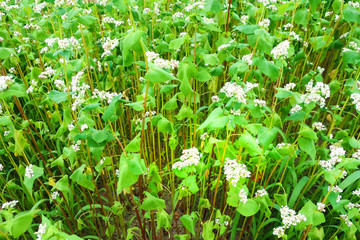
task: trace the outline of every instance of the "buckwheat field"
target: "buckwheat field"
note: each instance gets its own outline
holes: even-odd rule
[[[360,240],[360,1],[322,0],[71,0],[0,0],[0,239],[73,240],[87,239],[182,240],[265,240],[269,239]]]

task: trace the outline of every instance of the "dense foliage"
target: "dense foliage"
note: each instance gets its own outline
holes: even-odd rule
[[[336,0],[257,0],[153,1],[147,0],[7,0],[0,2],[0,182],[1,189],[0,239],[238,239],[357,239],[360,235],[360,169],[360,38],[360,2]]]

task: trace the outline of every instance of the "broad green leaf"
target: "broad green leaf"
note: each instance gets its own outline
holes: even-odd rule
[[[85,15],[87,16],[81,16],[78,18],[78,22],[86,26],[89,26],[95,23],[97,19],[94,17],[90,15]]]
[[[216,14],[222,10],[223,9],[223,5],[220,0],[206,0],[205,3],[204,9],[206,12],[210,12]]]
[[[186,118],[193,118],[194,116],[193,111],[190,107],[185,105],[186,104],[183,104],[180,110],[179,111],[179,112],[175,117],[180,121]]]
[[[119,173],[117,189],[117,194],[120,194],[124,188],[127,188],[137,182],[139,176],[145,172],[145,165],[144,160],[140,158],[140,154],[127,154],[127,156],[126,157],[123,153],[120,158]]]
[[[64,193],[70,193],[69,184],[69,180],[67,179],[69,179],[68,175],[64,175],[59,181],[58,180],[54,186],[54,188]]]
[[[21,84],[14,83],[16,84],[11,85],[8,89],[3,92],[1,92],[0,96],[0,100],[6,99],[8,97],[23,97],[27,96],[26,91],[25,85]],[[0,55],[1,57],[1,52]]]
[[[171,80],[176,80],[177,78],[170,73],[160,68],[152,68],[148,70],[149,71],[145,74],[144,78],[148,80],[153,83],[162,83]]]
[[[29,211],[31,212],[27,212],[21,213],[15,216],[16,217],[12,220],[11,233],[14,238],[18,238],[24,233],[25,233],[30,226],[35,215],[36,211]]]
[[[174,95],[169,101],[164,104],[163,109],[166,110],[173,110],[177,108],[178,108],[177,101],[177,95]]]
[[[129,52],[131,49],[135,51],[140,52],[142,51],[142,44],[144,44],[142,40],[141,40],[144,34],[145,34],[143,31],[139,30],[137,31],[128,33],[121,43],[122,44],[123,62],[125,62],[126,58],[129,53]]]
[[[343,11],[344,17],[344,18],[347,22],[351,22],[360,24],[360,14],[359,10],[358,10],[354,8],[349,5],[347,5]]]
[[[16,55],[15,51],[13,50],[15,49],[10,48],[0,47],[0,59],[7,59],[12,55],[10,54]]]
[[[224,115],[224,111],[220,106],[212,111],[204,122],[199,126],[198,130],[200,130],[206,128],[210,130],[220,129],[225,127],[229,120],[228,116],[226,116]]]
[[[257,156],[261,154],[262,152],[262,150],[256,141],[256,139],[247,131],[245,131],[236,142],[238,145],[243,147],[249,151],[250,156]]]
[[[22,130],[14,130],[15,146],[15,151],[14,149],[15,156],[20,155],[22,154],[26,146],[27,142],[26,138],[24,137],[23,132]]]
[[[315,160],[316,154],[315,145],[313,140],[311,139],[300,137],[299,140],[298,139],[300,149],[305,152],[310,156],[312,160]]]
[[[259,68],[262,73],[267,76],[274,80],[276,80],[279,76],[280,68],[276,66],[272,63],[264,58],[256,58],[254,61],[254,62]]]
[[[258,25],[239,25],[241,26],[237,26],[234,30],[235,30],[239,31],[248,35],[250,34],[254,34],[254,31],[260,28],[259,27]]]
[[[51,90],[48,95],[49,98],[53,101],[58,104],[62,102],[65,102],[67,100],[68,94],[67,92],[60,92],[56,90]]]
[[[302,128],[300,132],[301,137],[307,138],[308,139],[317,140],[318,138],[316,133],[311,128],[304,124],[303,123]]]
[[[84,170],[86,166],[84,163],[83,165],[73,172],[73,173],[70,177],[70,179],[74,181],[78,184],[84,187],[93,191],[95,187],[94,183],[88,179],[88,177],[84,172]]]
[[[140,207],[140,209],[148,211],[153,210],[165,209],[166,208],[165,201],[162,199],[155,197],[149,193],[145,191],[146,192],[144,192],[147,197],[144,199],[142,204]]]
[[[132,152],[139,152],[140,150],[141,135],[140,133],[134,138],[133,138],[131,142],[125,147],[125,151]]]
[[[307,220],[305,222],[301,222],[298,227],[301,229],[306,226],[311,225],[316,226],[320,224],[325,222],[325,218],[323,213],[322,213],[317,210],[317,206],[309,200],[305,204],[299,212],[300,213],[305,215]]]
[[[171,216],[163,209],[162,209],[156,213],[157,219],[157,231],[163,228],[167,231],[171,228]]]
[[[210,220],[206,221],[203,225],[203,231],[202,235],[203,239],[210,240],[211,240],[215,239],[215,235],[213,231],[214,227],[214,222]]]
[[[184,63],[180,65],[179,70],[178,77],[181,82],[180,89],[182,93],[183,93],[185,97],[188,97],[193,90],[192,89],[190,83],[190,79],[195,77],[197,74],[197,70],[195,64],[191,63],[190,64],[186,63]]]
[[[181,217],[180,216],[180,220],[185,227],[190,233],[195,234],[195,223],[197,223],[193,220],[195,220],[191,215],[187,214],[186,214]]]
[[[176,50],[180,49],[180,47],[184,44],[186,37],[185,35],[184,37],[182,37],[172,40],[169,44],[169,48],[172,49]]]
[[[259,210],[260,208],[258,204],[255,200],[251,199],[249,199],[244,205],[241,201],[240,204],[240,205],[237,209],[238,212],[242,215],[246,217],[252,216],[256,214]]]

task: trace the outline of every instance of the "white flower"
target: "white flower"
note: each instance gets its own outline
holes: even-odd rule
[[[246,104],[246,93],[243,88],[239,85],[236,84],[236,82],[230,83],[231,82],[226,82],[224,86],[219,91],[225,93],[226,96],[231,98],[232,97],[236,97],[237,101],[242,103]]]
[[[321,131],[326,130],[326,127],[322,124],[324,123],[319,122],[315,122],[312,124],[312,128],[318,130],[316,131]]]
[[[268,193],[265,189],[264,189],[260,189],[262,190],[257,190],[256,194],[255,192],[255,197],[262,197],[269,194]]]
[[[14,82],[11,76],[0,76],[0,92],[6,90],[10,84],[11,85]]]
[[[288,54],[288,50],[290,46],[290,42],[287,40],[285,40],[277,45],[276,47],[271,50],[271,54],[273,55],[274,59],[278,59],[279,58],[284,57],[286,58]]]
[[[270,24],[270,20],[269,19],[265,19],[261,21],[257,24],[261,27],[264,28],[268,28]]]
[[[116,47],[118,46],[119,42],[119,41],[120,40],[116,39],[111,40],[110,37],[107,37],[105,41],[102,46],[103,46],[104,52],[101,56],[102,59],[105,56],[107,56],[111,54],[111,50],[112,50]]]
[[[249,17],[246,15],[242,15],[240,19],[240,21],[244,24],[246,24],[247,20],[248,22]]]
[[[303,109],[302,108],[302,107],[298,105],[295,105],[295,106],[291,108],[290,113],[293,114]]]
[[[199,137],[201,138],[199,139],[204,140],[209,137],[207,132],[206,132]]]
[[[304,102],[305,104],[309,104],[310,102],[314,102],[319,103],[321,108],[325,107],[325,99],[329,98],[330,96],[330,88],[328,85],[321,82],[316,82],[315,86],[313,86],[313,80],[311,80],[306,86],[306,93],[301,96],[301,99],[305,101]]]
[[[353,191],[352,194],[357,196],[360,197],[360,188],[358,189]]]
[[[283,206],[285,207],[281,207],[280,211],[282,220],[282,224],[283,223],[285,228],[289,228],[291,226],[295,226],[299,223],[307,220],[304,214],[296,214],[296,212],[288,207],[289,206]]]
[[[248,199],[247,198],[247,194],[245,190],[244,189],[240,189],[239,195],[240,199],[240,200],[243,204],[247,204],[246,203]]]
[[[190,149],[186,149],[182,151],[182,156],[180,157],[180,161],[177,162],[173,164],[172,168],[181,170],[182,168],[193,165],[196,166],[200,163],[200,158],[201,156],[197,148],[194,147]]]
[[[44,224],[40,224],[37,232],[35,232],[35,236],[36,234],[37,236],[36,240],[41,240],[43,236],[46,232],[46,228],[47,226],[45,222]]]
[[[4,135],[5,137],[9,135],[8,134],[11,132],[9,131],[4,131]]]
[[[34,177],[33,166],[31,163],[30,165],[26,167],[25,172],[25,177],[29,178],[29,179],[33,177]]]
[[[319,162],[320,166],[324,168],[328,171],[330,171],[334,168],[337,163],[341,162],[346,152],[342,147],[334,146],[336,145],[331,145],[330,148],[330,159],[328,160],[320,160]],[[342,192],[340,188],[338,186],[334,186],[333,188],[333,192],[334,191],[340,190],[337,192]]]
[[[266,101],[257,99],[254,100],[255,106],[258,106],[262,107],[266,106]]]
[[[51,195],[51,199],[53,199],[53,200],[57,198],[59,196],[60,196],[59,192],[57,191],[53,192]]]
[[[345,222],[345,224],[349,227],[350,227],[354,224],[349,220],[348,215],[344,214],[345,215],[340,215],[340,219],[341,217]]]
[[[83,124],[82,126],[81,124],[81,131],[83,131],[87,129],[88,129],[88,125],[87,124]]]
[[[212,96],[211,98],[212,102],[218,102],[219,101],[219,97],[215,95],[216,96]]]
[[[249,178],[251,174],[251,172],[247,170],[246,166],[245,164],[237,163],[237,160],[235,159],[232,160],[228,158],[226,158],[225,161],[224,169],[224,173],[226,176],[226,180],[235,186],[240,179],[241,178]]]
[[[319,202],[318,201],[317,206],[318,211],[323,212],[327,211],[325,209],[325,204],[320,202]]]
[[[294,83],[289,83],[284,86],[284,90],[289,91],[293,90],[296,86],[296,84]]]
[[[352,93],[350,96],[350,97],[353,101],[352,103],[354,104],[357,111],[360,111],[360,94],[358,93]],[[0,91],[1,89],[1,83],[0,85]]]
[[[275,235],[279,237],[279,238],[285,235],[285,227],[283,226],[275,228],[273,230],[273,235]]]
[[[246,62],[249,66],[253,64],[252,58],[253,56],[253,54],[252,53],[242,56],[242,59],[241,60]]]
[[[359,8],[360,4],[359,6],[359,2],[354,2],[350,1],[347,3],[351,6],[355,8]]]
[[[2,171],[4,167],[2,166],[4,165],[0,164],[0,171]]]
[[[12,201],[3,203],[2,205],[2,209],[4,209],[7,208],[5,209],[14,208],[19,201],[18,200],[14,200]]]
[[[229,45],[231,44],[223,44],[219,46],[218,49],[219,52],[231,46]]]

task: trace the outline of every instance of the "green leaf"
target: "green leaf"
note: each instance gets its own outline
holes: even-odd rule
[[[144,160],[140,158],[140,154],[127,154],[127,156],[123,155],[122,153],[120,160],[119,171],[119,175],[117,189],[117,194],[120,194],[124,188],[130,187],[132,185],[137,182],[139,176],[144,173],[146,169],[145,165]]]
[[[193,111],[190,107],[185,105],[186,104],[183,104],[180,110],[179,111],[179,112],[175,117],[180,121],[186,118],[190,118],[194,117]]]
[[[185,227],[190,233],[195,234],[195,223],[197,223],[193,220],[195,220],[191,215],[187,214],[186,214],[181,217],[180,216],[180,220]]]
[[[142,204],[140,207],[140,209],[148,211],[153,210],[165,209],[166,208],[165,201],[162,199],[155,197],[148,192],[144,191],[146,192],[144,192],[147,197],[144,199]]]
[[[62,102],[65,102],[67,100],[68,94],[67,92],[60,92],[56,90],[51,90],[48,95],[49,98],[53,101],[58,104]]]
[[[148,70],[149,71],[145,74],[144,78],[148,80],[153,83],[160,83],[165,82],[171,80],[176,80],[178,79],[171,74],[171,73],[164,70],[160,68],[152,68]]]
[[[6,90],[0,94],[0,100],[2,100],[8,97],[22,97],[27,96],[26,91],[25,85],[21,84],[13,84]],[[1,52],[0,55],[1,57]]]
[[[216,14],[222,10],[223,6],[223,5],[220,0],[206,0],[205,3],[204,9],[206,12],[210,12]]]
[[[141,40],[144,34],[145,34],[143,31],[139,30],[137,31],[128,33],[122,42],[122,43],[123,63],[125,63],[126,58],[129,53],[130,49],[135,50],[133,51],[141,52],[142,50],[142,44],[144,44],[142,40]]]
[[[78,22],[86,26],[89,26],[95,23],[97,19],[94,17],[90,15],[85,15],[87,16],[81,16],[78,18]]]
[[[299,225],[300,230],[301,229],[306,226],[311,225],[316,226],[320,224],[325,222],[325,218],[323,213],[322,213],[317,210],[317,206],[311,201],[309,201],[305,203],[305,204],[299,212],[300,213],[305,215],[307,220],[305,222],[301,222]]]
[[[360,141],[355,139],[353,136],[349,141],[350,146],[357,149],[358,148],[360,148]]]
[[[341,189],[345,189],[346,188],[352,184],[360,178],[360,171],[356,171],[351,174],[344,180],[339,184],[339,186]]]
[[[116,110],[117,102],[120,101],[121,95],[119,95],[114,97],[109,105],[105,111],[105,112],[102,117],[102,118],[105,122],[109,120],[110,121],[112,122],[118,119],[118,116],[116,114]]]
[[[131,142],[125,147],[125,151],[132,152],[139,152],[140,150],[141,136],[140,138],[141,134],[140,133],[134,138],[133,138]]]
[[[93,191],[95,187],[94,183],[90,181],[86,175],[85,176],[84,170],[86,166],[84,163],[83,165],[76,170],[74,172],[70,177],[70,179],[74,181],[78,184],[84,187]]]
[[[351,22],[358,23],[360,24],[360,14],[359,10],[358,10],[354,8],[349,5],[347,5],[343,11],[344,17],[344,18],[347,22]]]
[[[262,151],[262,150],[256,141],[256,139],[247,131],[245,131],[236,142],[238,145],[243,147],[249,151],[250,156],[256,156],[261,155]]]
[[[297,10],[294,16],[294,21],[296,24],[307,25],[308,23],[308,16],[309,10],[307,9],[299,9],[301,10]]]
[[[219,60],[217,54],[203,54],[202,57],[203,61],[204,59],[205,64],[212,66],[214,66],[218,64],[219,62]]]
[[[25,146],[26,148],[27,141],[25,137],[23,135],[23,131],[21,130],[14,130],[15,146],[15,151],[14,149],[15,156],[20,155],[23,153]]]
[[[182,93],[183,93],[185,97],[188,97],[193,90],[192,89],[189,80],[197,75],[197,70],[195,64],[192,63],[190,64],[185,63],[180,65],[179,70],[178,76],[180,81],[181,81],[180,89]]]
[[[157,231],[163,228],[167,231],[171,228],[171,216],[163,209],[162,209],[156,213],[157,219]]]
[[[309,0],[311,9],[311,12],[315,12],[317,8],[321,2],[321,0]]]
[[[29,211],[31,212],[27,212],[21,213],[15,216],[16,217],[12,220],[11,233],[14,238],[19,238],[22,234],[26,232],[26,231],[30,226],[36,212],[34,211]]]
[[[0,59],[7,59],[12,55],[10,54],[16,55],[15,51],[13,50],[15,49],[10,48],[0,47]]]
[[[300,133],[301,136],[308,139],[316,140],[318,139],[317,135],[311,128],[304,124],[303,123]]]
[[[280,68],[276,66],[269,61],[268,61],[264,58],[256,58],[254,61],[254,62],[259,68],[261,72],[262,73],[267,76],[271,78],[272,80],[276,80],[279,76]]]
[[[169,133],[173,132],[173,127],[171,122],[164,117],[162,117],[158,123],[158,131],[161,132],[165,133]]]
[[[245,204],[241,203],[240,202],[240,206],[237,209],[238,212],[242,215],[246,217],[252,216],[256,214],[260,209],[259,205],[258,204],[255,200],[251,199],[249,199]]]
[[[204,122],[199,126],[198,130],[200,130],[206,128],[210,130],[220,129],[225,127],[229,120],[228,116],[224,116],[224,111],[220,106],[212,111]]]
[[[178,108],[177,101],[177,95],[174,95],[169,101],[164,104],[163,109],[166,110],[173,110],[177,108]]]
[[[128,6],[125,2],[124,0],[114,0],[112,1],[114,5],[117,9],[119,9],[122,14],[126,12],[127,12],[128,8]]]
[[[300,149],[305,152],[310,156],[312,160],[315,160],[316,154],[315,145],[313,140],[311,139],[300,137],[299,140],[298,139]]]
[[[38,167],[33,165],[33,176],[30,178],[29,178],[25,176],[24,179],[24,184],[29,191],[30,193],[31,196],[32,194],[32,189],[35,179],[36,179],[42,176],[44,172],[43,169],[44,168]]]
[[[4,117],[0,117],[0,126],[6,126],[11,125],[12,122],[9,116],[2,116]]]
[[[310,179],[307,176],[303,176],[299,182],[298,182],[293,191],[288,204],[291,209],[294,206],[295,202],[298,198],[303,188],[308,181]]]
[[[59,181],[58,180],[54,186],[54,188],[64,193],[70,193],[69,184],[69,180],[67,179],[69,179],[68,175],[64,175]]]
[[[239,31],[248,35],[250,34],[254,34],[254,31],[260,28],[259,27],[258,25],[239,25],[241,26],[237,26],[234,30],[235,30]]]
[[[287,194],[285,193],[281,194],[274,194],[274,198],[277,204],[281,206],[286,206],[287,204]]]
[[[187,36],[182,36],[184,37],[181,37],[171,41],[169,44],[169,48],[172,49],[176,50],[180,49],[180,47],[184,44],[186,37]]]
[[[213,231],[214,227],[214,222],[210,220],[206,221],[203,225],[203,231],[202,235],[203,239],[210,240],[211,240],[215,239],[215,235]]]

